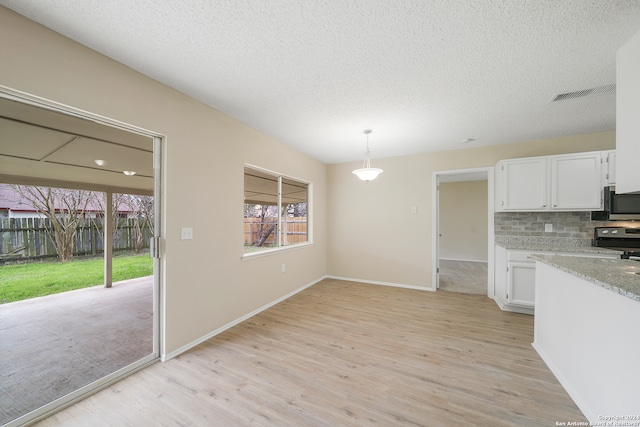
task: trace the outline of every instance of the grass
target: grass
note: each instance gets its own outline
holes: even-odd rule
[[[66,263],[50,262],[0,266],[0,304],[11,302],[78,289],[104,284],[104,267],[103,258],[86,260],[74,260]],[[113,282],[151,275],[153,274],[153,260],[147,255],[113,257]]]

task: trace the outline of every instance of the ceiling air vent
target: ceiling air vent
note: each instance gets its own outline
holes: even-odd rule
[[[596,96],[610,94],[615,92],[616,84],[608,84],[610,85],[601,86],[593,88],[572,92],[565,93],[556,95],[550,102],[554,102],[573,99],[579,98]]]

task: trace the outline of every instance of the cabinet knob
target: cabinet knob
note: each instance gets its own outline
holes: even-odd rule
[[[553,207],[557,207],[557,204],[554,204]]]

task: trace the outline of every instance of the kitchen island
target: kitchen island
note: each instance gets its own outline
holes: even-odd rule
[[[590,239],[578,239],[508,236],[496,236],[494,253],[495,267],[493,298],[502,310],[513,311],[526,314],[534,314],[535,306],[535,286],[536,264],[533,258],[536,255],[558,255],[597,258],[620,258],[622,252],[605,248],[593,247]]]
[[[587,418],[594,423],[601,422],[609,417],[638,417],[626,419],[640,424],[640,262],[620,259],[592,259],[580,257],[536,255],[534,341],[533,346]]]

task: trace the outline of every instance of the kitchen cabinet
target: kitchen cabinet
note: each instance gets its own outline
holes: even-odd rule
[[[507,261],[507,291],[506,300],[507,304],[525,307],[529,307],[533,308],[535,305],[535,262],[531,261]]]
[[[536,314],[534,320],[534,348],[551,369],[565,390],[571,390],[571,397],[580,404],[580,409],[592,425],[602,424],[603,414],[638,414],[640,410],[640,370],[637,365],[640,352],[640,341],[637,327],[640,323],[640,302],[595,283],[587,276],[561,270],[549,264],[538,262],[536,266],[537,282],[536,286],[537,298]],[[630,425],[639,423],[621,421],[610,425]],[[599,268],[608,269],[605,265],[600,264]]]
[[[551,188],[551,210],[597,210],[602,209],[601,152],[571,155],[567,156],[550,156],[551,170],[550,184]]]
[[[506,160],[499,163],[500,169],[500,178],[501,210],[523,210],[527,211],[538,210],[545,210],[547,206],[547,159],[543,158],[529,158],[527,159]]]
[[[640,99],[640,45],[640,31],[618,50],[616,59],[617,63],[616,74],[616,150],[618,155],[616,170],[616,192],[621,193],[640,192],[640,169],[637,164],[640,157]]]
[[[502,310],[534,315],[536,298],[535,294],[536,266],[534,255],[560,255],[607,259],[620,258],[619,254],[584,252],[564,252],[556,250],[532,250],[508,249],[496,244],[494,262],[494,299]]]
[[[614,150],[603,152],[603,163],[602,172],[603,174],[602,181],[605,186],[615,185],[616,181],[616,151]]]
[[[602,189],[603,185],[601,168],[602,152],[589,152],[564,155],[536,157],[521,159],[501,160],[496,167],[496,211],[547,211],[551,210],[588,211],[602,209]]]
[[[514,250],[508,250],[500,246],[495,246],[495,280],[494,297],[499,306],[504,310],[518,312],[526,314],[534,314],[535,296],[535,260],[530,257],[534,254],[528,251]]]

